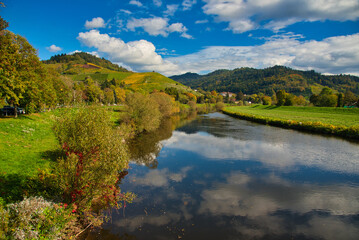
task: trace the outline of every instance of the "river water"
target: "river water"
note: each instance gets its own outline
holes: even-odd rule
[[[173,131],[173,123],[164,124],[162,130],[155,134],[142,136],[133,146],[133,162],[128,174],[122,182],[121,190],[135,193],[137,197],[134,202],[117,212],[112,212],[111,219],[99,233],[93,235],[88,239],[237,239],[359,239],[359,144],[333,137],[328,137],[262,125],[237,119],[218,113],[214,113],[200,116]]]

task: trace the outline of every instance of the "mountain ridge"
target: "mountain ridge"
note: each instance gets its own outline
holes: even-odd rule
[[[313,70],[306,71],[298,70],[283,66],[275,66],[263,69],[247,68],[249,67],[237,68],[232,70],[220,69],[204,75],[200,75],[195,73],[187,73],[180,75],[170,76],[170,78],[194,89],[201,88],[206,91],[213,90],[220,92],[228,91],[236,93],[240,91],[247,94],[252,94],[261,92],[270,95],[277,91],[282,89],[290,93],[297,95],[309,96],[319,91],[324,87],[328,87],[340,92],[344,92],[349,90],[359,95],[359,77],[348,75],[325,75],[318,73]]]

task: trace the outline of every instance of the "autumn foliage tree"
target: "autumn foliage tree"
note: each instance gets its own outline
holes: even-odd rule
[[[5,100],[10,104],[16,107],[19,106],[23,107],[29,112],[39,111],[41,109],[45,107],[52,107],[59,103],[58,98],[61,93],[65,93],[62,97],[69,96],[65,92],[70,90],[64,85],[57,73],[47,70],[38,58],[36,50],[30,45],[26,39],[7,30],[1,29],[7,26],[6,25],[1,18],[0,45],[0,98]]]

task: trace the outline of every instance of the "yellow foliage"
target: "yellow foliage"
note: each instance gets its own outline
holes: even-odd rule
[[[117,102],[118,103],[123,103],[125,101],[126,97],[126,93],[124,89],[119,87],[117,87],[116,89],[115,87],[115,91]]]

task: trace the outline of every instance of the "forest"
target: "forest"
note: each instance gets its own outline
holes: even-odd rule
[[[192,73],[188,73],[181,75],[170,76],[170,78],[195,89],[200,88],[207,91],[215,90],[219,92],[227,91],[235,93],[242,92],[245,94],[255,94],[262,93],[270,96],[279,90],[284,90],[297,96],[301,95],[308,97],[313,94],[318,94],[324,86],[340,92],[350,91],[359,95],[359,77],[348,75],[325,75],[318,73],[313,70],[309,71],[305,71],[295,70],[288,67],[280,66],[275,66],[264,69],[257,69],[245,67],[239,68],[232,70],[219,70],[203,75]]]

